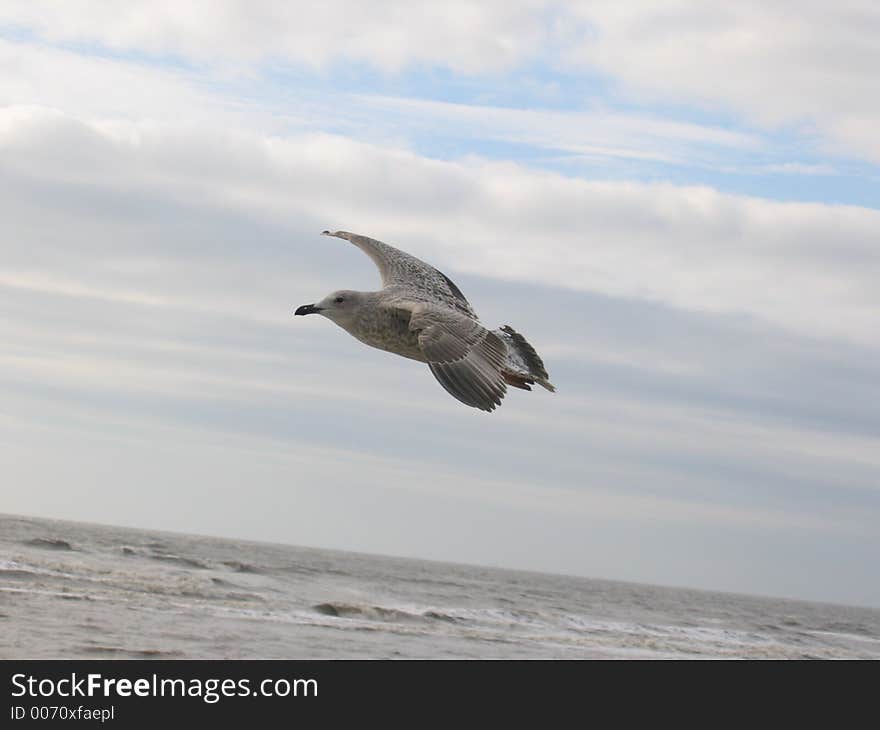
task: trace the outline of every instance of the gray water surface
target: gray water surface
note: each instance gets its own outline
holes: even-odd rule
[[[880,658],[880,610],[616,582],[88,524],[0,515],[0,658],[809,658]]]

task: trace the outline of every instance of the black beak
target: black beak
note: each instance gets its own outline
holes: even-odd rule
[[[304,315],[321,312],[321,308],[317,307],[313,304],[306,304],[308,305],[303,305],[297,308],[294,313],[296,315]]]

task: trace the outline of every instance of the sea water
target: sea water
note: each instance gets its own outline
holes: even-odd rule
[[[0,658],[565,658],[880,658],[880,610],[536,573],[117,527],[0,515]]]

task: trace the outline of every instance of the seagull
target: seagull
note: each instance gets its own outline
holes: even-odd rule
[[[555,391],[541,358],[523,336],[507,325],[491,331],[481,324],[473,308],[453,281],[436,269],[415,257],[381,241],[344,231],[325,231],[321,234],[349,241],[370,257],[379,270],[383,288],[373,292],[342,290],[333,292],[317,303],[302,305],[295,310],[294,315],[318,314],[325,317],[367,345],[427,364],[432,374],[448,393],[466,405],[489,412],[501,404],[509,386],[529,391],[537,383],[551,392]]]

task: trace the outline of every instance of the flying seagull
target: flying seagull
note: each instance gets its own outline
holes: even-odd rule
[[[444,274],[413,256],[375,239],[343,231],[323,231],[322,235],[332,236],[349,241],[369,256],[380,270],[383,288],[376,292],[335,291],[319,302],[298,307],[294,315],[321,314],[365,344],[428,364],[433,375],[451,395],[466,405],[486,411],[495,410],[505,396],[508,385],[525,390],[535,383],[555,392],[541,359],[531,345],[509,325],[491,331],[480,323],[475,312],[458,287]]]

